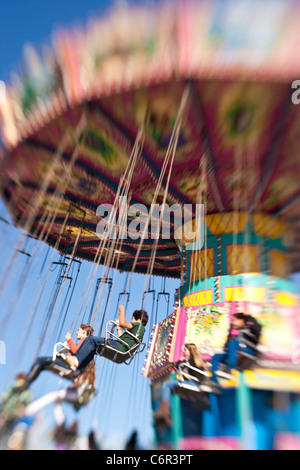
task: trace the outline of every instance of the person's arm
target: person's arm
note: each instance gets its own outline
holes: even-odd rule
[[[116,329],[117,327],[117,334],[119,338],[123,333],[123,331],[119,324],[119,322],[120,321],[116,320],[117,324]]]
[[[125,313],[125,309],[123,305],[120,305],[119,308],[119,314],[120,318],[119,323],[119,327],[128,329],[132,329],[133,327],[132,323],[126,321]]]
[[[70,333],[68,332],[65,337],[65,338],[67,341],[69,347],[72,354],[75,354],[79,348],[80,344],[79,345],[75,345],[75,344]]]

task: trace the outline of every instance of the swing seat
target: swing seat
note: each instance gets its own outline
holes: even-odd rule
[[[146,344],[139,339],[128,330],[125,331],[134,338],[136,342],[129,350],[127,343],[123,341],[119,338],[112,332],[117,325],[117,321],[111,320],[106,324],[106,329],[105,344],[98,346],[96,350],[96,354],[114,362],[118,364],[124,363],[129,366],[135,355],[140,353],[144,351]],[[108,339],[115,339],[123,343],[128,349],[127,351],[123,352],[119,350],[114,348],[108,344]],[[112,329],[108,332],[109,325],[113,325]]]
[[[178,371],[179,375],[179,381],[177,386],[173,388],[173,393],[177,395],[182,399],[187,400],[200,406],[204,409],[208,409],[210,405],[209,399],[209,395],[210,387],[200,383],[198,378],[192,375],[193,371],[197,371],[198,375],[200,372],[204,377],[208,378],[208,373],[195,368],[187,363],[184,363],[179,365]],[[185,382],[185,378],[191,380],[196,383],[192,384]],[[187,368],[192,372],[187,374],[183,370],[183,368]]]
[[[259,342],[262,328],[258,323],[255,327],[255,333],[247,328],[246,331],[247,336],[241,346],[245,349],[247,345],[251,351],[250,353],[239,349],[237,364],[236,369],[240,371],[251,369],[255,366],[258,360],[260,355]]]
[[[53,353],[52,357],[53,363],[48,369],[52,372],[63,377],[68,378],[73,382],[76,377],[69,374],[77,370],[76,362],[76,358],[71,352],[67,344],[68,343],[64,343],[59,342],[54,345]],[[54,362],[58,356],[63,361],[60,365]],[[71,361],[75,359],[75,362]]]
[[[66,366],[60,366],[56,364],[49,367],[46,369],[53,373],[60,376],[60,377],[65,378],[73,382],[75,382],[74,381],[76,377],[72,376],[73,370],[71,369],[70,368],[66,362]]]
[[[259,355],[259,351],[257,348],[253,349],[253,353],[247,353],[243,351],[239,351],[237,364],[236,368],[238,371],[242,371],[252,369],[256,365]]]
[[[205,409],[209,409],[210,405],[209,397],[209,393],[202,390],[201,387],[194,386],[179,383],[173,390],[173,393],[178,396],[182,399],[201,406],[201,408]]]
[[[256,365],[257,361],[257,356],[253,354],[253,355],[248,354],[243,352],[239,352],[238,360],[236,368],[238,371],[242,371],[252,369]]]

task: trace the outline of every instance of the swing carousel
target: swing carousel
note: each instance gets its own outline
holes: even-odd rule
[[[186,449],[221,448],[279,448],[290,443],[299,447],[300,417],[300,378],[299,357],[300,323],[298,292],[290,277],[300,269],[299,232],[300,222],[299,153],[300,106],[293,105],[291,84],[300,74],[299,65],[295,59],[299,40],[299,5],[298,1],[259,2],[256,9],[250,1],[241,3],[216,1],[165,3],[156,8],[120,6],[103,18],[91,20],[87,26],[70,31],[58,30],[52,45],[36,50],[26,48],[26,65],[7,88],[7,100],[1,107],[3,151],[1,155],[1,195],[16,225],[38,241],[46,242],[62,255],[63,277],[68,279],[73,261],[91,261],[93,266],[104,265],[104,276],[98,281],[88,323],[101,322],[100,331],[104,328],[105,315],[99,318],[99,305],[113,269],[129,273],[121,296],[123,304],[128,294],[133,273],[145,274],[144,295],[152,295],[151,276],[179,279],[180,286],[175,295],[174,312],[158,324],[156,314],[143,374],[151,380],[153,410],[157,407],[162,383],[173,374],[172,365],[181,357],[183,343],[194,343],[208,365],[213,355],[223,350],[232,316],[238,311],[251,315],[263,326],[258,359],[248,368],[237,371],[232,381],[221,380],[221,396],[209,396],[204,407],[176,395],[172,396],[172,425],[156,432],[157,447]],[[187,218],[178,220],[177,207],[189,209]],[[88,278],[83,296],[90,297],[92,283]],[[163,226],[169,236],[157,236]],[[165,287],[159,295],[169,300]]]

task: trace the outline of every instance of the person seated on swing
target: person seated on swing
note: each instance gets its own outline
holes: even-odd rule
[[[75,346],[76,352],[72,343],[72,338],[69,333],[65,335],[72,352],[74,351],[78,361],[78,369],[83,370],[100,350],[105,347],[105,344],[122,353],[124,353],[131,349],[138,341],[142,341],[145,331],[145,327],[148,322],[148,314],[143,310],[135,310],[132,316],[131,322],[126,321],[124,305],[119,305],[119,322],[117,326],[117,334],[119,339],[92,336],[92,335],[86,337],[79,347]],[[123,329],[127,330],[131,333],[123,332]]]
[[[20,394],[16,395],[13,391],[15,387],[20,387],[24,382],[26,376],[22,373],[19,373],[16,378],[15,382],[9,387],[9,389],[0,396],[0,435],[14,423],[19,417],[23,416],[24,409],[32,402],[33,398],[33,394],[27,390]]]
[[[26,375],[22,385],[16,386],[13,390],[14,393],[21,393],[29,388],[32,383],[38,378],[41,372],[45,370],[54,371],[56,367],[61,369],[65,369],[67,378],[75,369],[77,369],[79,364],[78,360],[76,356],[76,352],[87,338],[93,334],[94,330],[90,325],[86,324],[81,324],[76,334],[78,342],[76,346],[73,341],[70,348],[70,354],[64,358],[58,355],[54,361],[52,357],[41,357],[37,358],[31,368],[30,372]]]
[[[178,371],[180,364],[187,364],[196,369],[199,369],[199,372],[188,367],[181,369],[186,376],[187,377],[192,376],[191,378],[185,378],[183,383],[190,385],[199,386],[199,393],[201,390],[201,385],[205,386],[206,391],[206,386],[208,374],[208,370],[205,363],[201,358],[196,345],[192,343],[186,343],[183,347],[183,355],[180,360],[173,364],[175,371]],[[154,419],[158,422],[163,422],[164,424],[171,425],[171,420],[170,405],[172,392],[174,388],[178,386],[178,379],[171,379],[162,383],[162,395],[159,408],[154,413]],[[193,376],[197,381],[193,380]]]
[[[67,362],[59,356],[53,361],[52,357],[46,357],[38,358],[33,365],[22,386],[14,390],[15,393],[20,393],[28,388],[38,377],[43,370],[51,370],[56,366],[67,368],[67,376],[76,378],[75,377],[83,372],[86,367],[93,359],[99,347],[104,347],[105,342],[118,351],[125,352],[132,347],[137,341],[132,335],[137,335],[138,340],[142,340],[145,331],[145,327],[148,321],[148,314],[143,310],[136,310],[133,314],[131,322],[126,321],[124,305],[120,305],[119,310],[120,317],[117,329],[120,341],[111,338],[107,339],[106,338],[93,336],[94,330],[90,325],[86,324],[81,325],[76,334],[78,342],[76,346],[70,333],[67,333],[65,337],[69,346],[70,350],[74,358],[69,358]],[[122,328],[129,330],[131,334],[123,332]],[[73,372],[70,362],[77,370]]]
[[[250,315],[247,315],[243,313],[235,313],[233,317],[226,343],[224,349],[224,353],[214,355],[212,358],[212,380],[214,383],[218,383],[217,375],[218,376],[228,379],[233,379],[232,370],[236,368],[238,364],[240,353],[250,358],[256,359],[258,352],[257,347],[260,337],[262,328],[255,318]],[[219,370],[220,365],[222,365],[221,370]]]

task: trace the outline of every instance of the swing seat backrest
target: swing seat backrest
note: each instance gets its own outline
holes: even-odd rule
[[[57,342],[54,346],[52,357],[53,362],[58,357],[64,358],[63,359],[69,355],[72,354],[69,348],[67,343]]]
[[[195,376],[195,373],[204,375],[203,376],[203,378],[208,377],[208,373],[206,371],[196,368],[192,366],[188,363],[180,363],[178,367],[178,371],[179,379],[180,381],[182,386],[184,386],[184,380],[187,379],[193,380],[197,386],[199,383],[199,378]],[[188,373],[184,370],[188,369]]]

